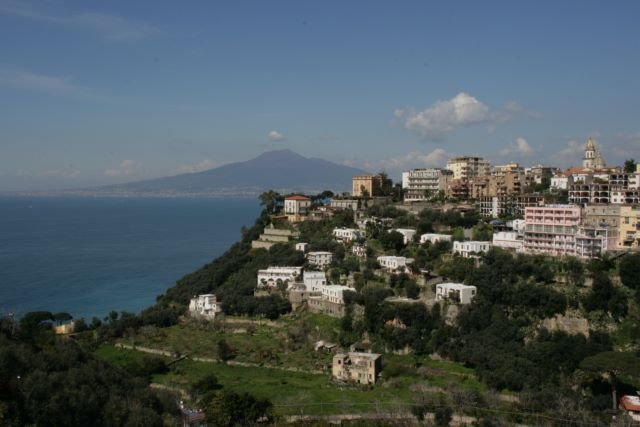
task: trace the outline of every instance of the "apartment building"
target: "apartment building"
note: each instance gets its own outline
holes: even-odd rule
[[[454,157],[448,160],[446,169],[453,171],[453,179],[468,179],[477,176],[488,176],[490,172],[490,168],[489,161],[480,157],[468,156],[457,156],[459,157]]]
[[[518,252],[522,251],[524,248],[524,242],[522,238],[517,231],[501,231],[493,234],[492,245],[495,247],[499,247],[504,249],[511,250]]]
[[[542,207],[527,207],[525,211],[525,225],[524,248],[527,253],[543,253],[562,256],[575,256],[575,235],[580,224],[582,216],[580,207],[575,205],[550,205]]]
[[[506,216],[519,217],[523,217],[526,207],[535,207],[544,205],[544,196],[540,195],[531,195],[524,194],[520,195],[485,196],[478,199],[477,204],[480,214],[488,218],[496,218]]]
[[[402,173],[402,188],[405,189],[404,201],[407,202],[421,201],[426,200],[438,194],[439,191],[446,191],[449,180],[453,178],[453,172],[447,169],[435,168],[425,168],[421,169],[415,169],[408,171]]]

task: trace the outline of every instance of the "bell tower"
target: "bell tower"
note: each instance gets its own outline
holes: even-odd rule
[[[597,154],[594,144],[590,136],[586,144],[584,156],[583,161],[583,167],[591,169],[594,168]]]

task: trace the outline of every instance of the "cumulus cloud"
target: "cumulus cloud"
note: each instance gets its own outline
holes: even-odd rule
[[[177,173],[194,173],[203,171],[217,167],[216,163],[208,159],[206,159],[195,164],[178,166],[176,170]]]
[[[271,142],[272,141],[281,141],[285,140],[285,136],[281,133],[275,130],[273,130],[269,132],[268,136]]]
[[[127,176],[132,175],[136,172],[140,165],[141,164],[132,160],[126,159],[121,162],[118,168],[109,168],[105,170],[104,174],[109,177]]]
[[[426,139],[438,140],[460,127],[485,122],[489,120],[491,115],[489,107],[472,96],[464,92],[461,92],[451,99],[438,101],[428,108],[422,111],[407,110],[399,109],[394,112],[395,116],[403,120],[403,124],[405,128],[416,132]]]
[[[526,139],[522,137],[518,137],[515,141],[511,143],[505,148],[500,152],[501,155],[506,156],[515,154],[525,156],[531,155],[533,151],[530,145]]]
[[[458,128],[481,124],[486,126],[488,130],[493,131],[496,125],[512,120],[515,116],[525,114],[530,117],[540,117],[539,113],[527,111],[514,101],[509,101],[500,109],[492,109],[487,105],[476,98],[465,92],[461,92],[449,100],[439,100],[423,111],[417,111],[411,108],[407,109],[398,109],[394,110],[394,116],[402,121],[402,127],[415,132],[425,139],[430,140],[441,140]]]

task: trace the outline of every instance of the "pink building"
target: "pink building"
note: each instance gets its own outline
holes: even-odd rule
[[[581,222],[581,211],[580,207],[573,205],[549,205],[542,207],[526,207],[525,212],[525,227],[524,248],[525,252],[532,253],[543,253],[555,255],[560,255],[575,256],[576,252],[575,243],[575,235]]]

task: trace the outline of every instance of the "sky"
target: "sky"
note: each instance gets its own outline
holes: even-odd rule
[[[452,155],[479,155],[498,165],[514,161],[526,166],[542,163],[565,168],[580,165],[586,139],[592,135],[608,164],[621,164],[628,158],[640,159],[640,1],[452,1],[448,2],[402,1],[126,1],[0,0],[0,191],[45,190],[111,184],[198,171],[254,157],[265,151],[287,148],[309,157],[318,157],[374,172],[385,171],[398,180],[401,171],[417,167],[443,167]]]

